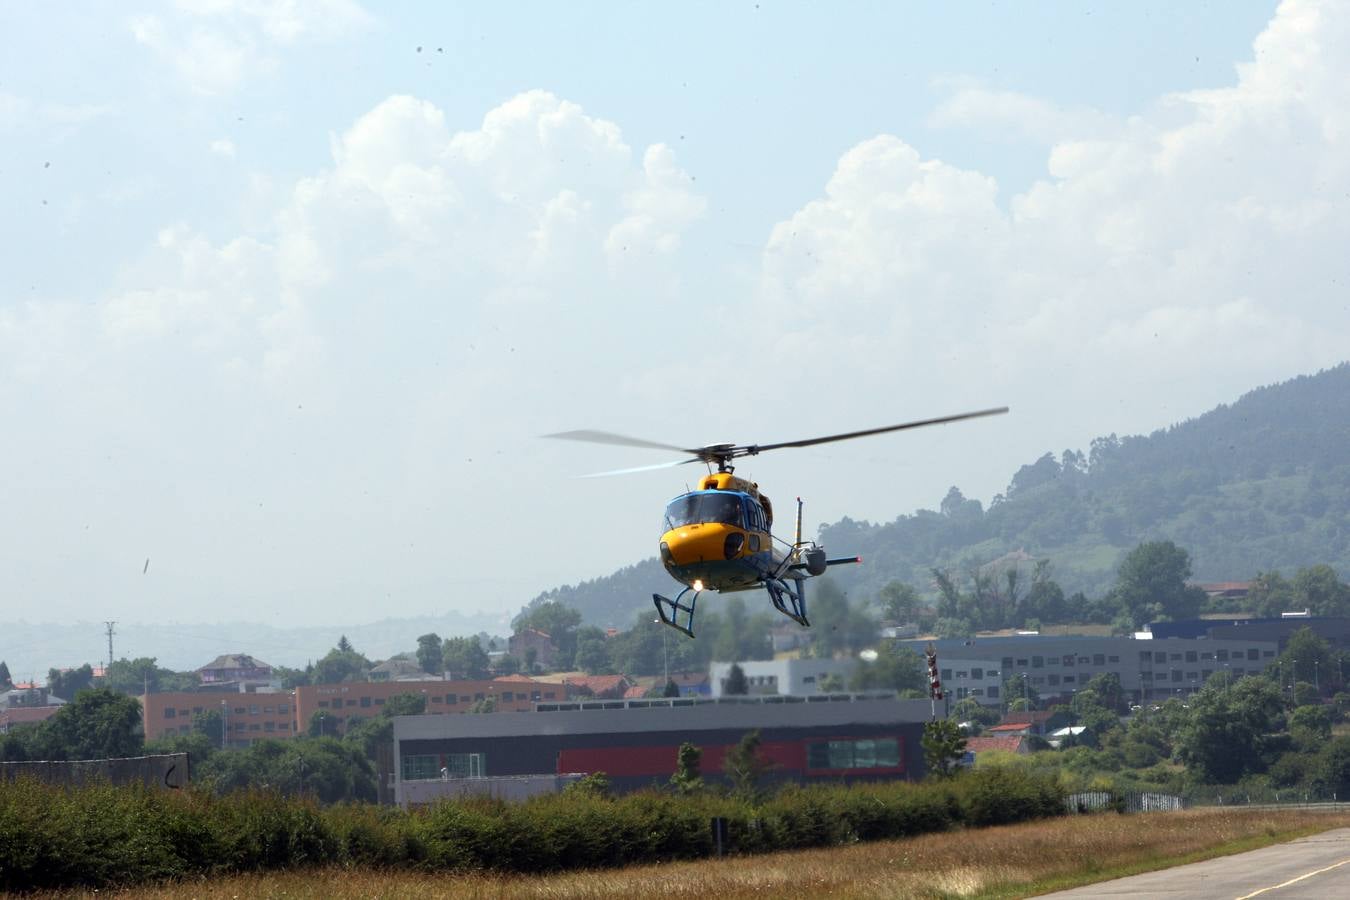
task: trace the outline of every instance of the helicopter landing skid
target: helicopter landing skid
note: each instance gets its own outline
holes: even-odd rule
[[[673,601],[659,594],[653,594],[653,601],[658,613],[661,623],[673,628],[691,638],[695,637],[692,627],[696,603],[699,592],[695,590],[687,606],[680,602],[693,588],[685,587]],[[683,612],[683,624],[679,621]]]
[[[784,580],[776,578],[767,578],[763,583],[772,600],[773,604],[778,611],[804,627],[811,627],[806,614],[805,592],[800,581],[795,590],[787,584]]]

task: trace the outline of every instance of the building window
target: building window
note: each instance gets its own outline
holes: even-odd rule
[[[440,704],[444,702],[444,698],[440,695],[430,695],[430,702],[434,704]]]
[[[1180,682],[1182,679],[1182,671],[1173,669],[1171,672],[1171,681],[1176,682]]]
[[[364,696],[360,698],[360,707],[365,708],[369,708],[373,705],[372,702],[372,698],[368,696]]]
[[[1048,684],[1052,686],[1057,686],[1060,682],[1060,676],[1057,674],[1051,674],[1047,676],[1048,680]]]
[[[317,705],[321,708],[329,708],[329,702],[325,700],[320,700]]]
[[[233,708],[233,713],[236,715],[245,715],[245,708],[241,706],[242,707],[237,707]]]
[[[1221,649],[1216,651],[1215,656],[1218,661],[1227,661],[1229,658],[1229,651],[1226,649]]]
[[[357,703],[356,699],[346,699],[346,707],[356,707]]]
[[[448,704],[454,705],[458,703],[458,696],[454,694],[447,694],[444,701]]]
[[[940,679],[944,681],[952,681],[952,668],[940,669]]]
[[[1031,664],[1032,668],[1044,668],[1044,658],[1041,656],[1033,656],[1031,659]]]
[[[1247,651],[1247,660],[1258,660],[1260,657],[1259,648],[1249,648]]]
[[[1016,666],[1019,668],[1026,668],[1028,664],[1028,659],[1016,659]]]
[[[264,723],[264,731],[269,732],[274,732],[276,729],[276,723],[272,721],[268,721]]]
[[[381,706],[385,705],[385,698],[378,697],[374,699],[374,706]]]
[[[1076,676],[1072,675],[1065,675],[1063,678],[1063,682],[1066,684],[1074,684],[1076,681]]]
[[[970,677],[974,680],[982,680],[984,676],[984,670],[980,668],[972,668],[971,670]]]
[[[1120,661],[1120,657],[1116,655],[1111,655],[1107,657],[1109,663],[1114,663],[1118,664]]]
[[[514,693],[510,691],[505,691],[501,696],[502,702],[513,702],[514,698]]]
[[[1000,688],[995,686],[990,686],[987,690],[987,694],[989,698],[994,699],[998,699],[1000,690]]]
[[[955,674],[957,679],[968,679],[970,676],[969,672],[964,670],[957,670]]]
[[[1094,654],[1093,659],[1093,666],[1104,666],[1106,661],[1105,660],[1105,654]]]
[[[827,770],[878,768],[895,768],[899,766],[899,741],[893,738],[855,740],[834,740],[808,743],[808,769]]]
[[[1012,657],[1005,657],[1001,659],[1001,665],[1003,670],[1008,670],[1013,668],[1013,662],[1014,662]]]
[[[171,719],[176,717],[177,713],[176,709],[172,708],[165,708],[163,711],[163,717],[167,719]]]
[[[439,778],[439,757],[435,755],[403,755],[402,760],[402,780],[408,781],[415,780],[427,780]]]
[[[1185,653],[1185,661],[1191,663],[1197,662],[1197,651],[1192,650]]]
[[[1152,661],[1152,651],[1139,651],[1139,659],[1141,663],[1147,663]]]
[[[1167,662],[1167,654],[1164,652],[1155,652],[1154,657],[1154,663],[1163,663]]]

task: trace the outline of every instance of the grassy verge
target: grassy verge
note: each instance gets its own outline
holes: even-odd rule
[[[1255,848],[1336,827],[1350,826],[1350,815],[1294,811],[1205,810],[1140,816],[1097,815],[935,834],[834,848],[538,876],[442,875],[361,868],[330,868],[194,880],[126,891],[104,891],[97,895],[154,900],[187,897],[214,900],[243,897],[285,897],[294,900],[389,898],[480,900],[491,898],[535,898],[551,900],[638,900],[661,897],[743,900],[768,896],[800,900],[825,896],[847,900],[882,898],[1022,897]]]

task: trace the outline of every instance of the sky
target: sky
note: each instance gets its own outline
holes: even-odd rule
[[[785,441],[1007,404],[1007,417],[755,457],[739,467],[781,505],[804,498],[808,531],[844,516],[878,523],[939,503],[951,485],[988,503],[1021,465],[1103,435],[1152,432],[1267,384],[1344,361],[1350,316],[1350,4],[1342,0],[1188,3],[632,3],[359,4],[353,0],[180,0],[170,3],[0,5],[0,524],[0,644],[4,621],[355,623],[448,611],[513,613],[544,589],[603,575],[654,554],[663,504],[693,480],[692,467],[601,480],[576,475],[667,461],[660,451],[542,440],[550,432],[595,428],[682,446]]]

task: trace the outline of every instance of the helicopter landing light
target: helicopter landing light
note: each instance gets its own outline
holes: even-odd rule
[[[696,579],[693,584],[693,587],[696,592],[700,592],[704,590],[704,586],[701,579]]]

